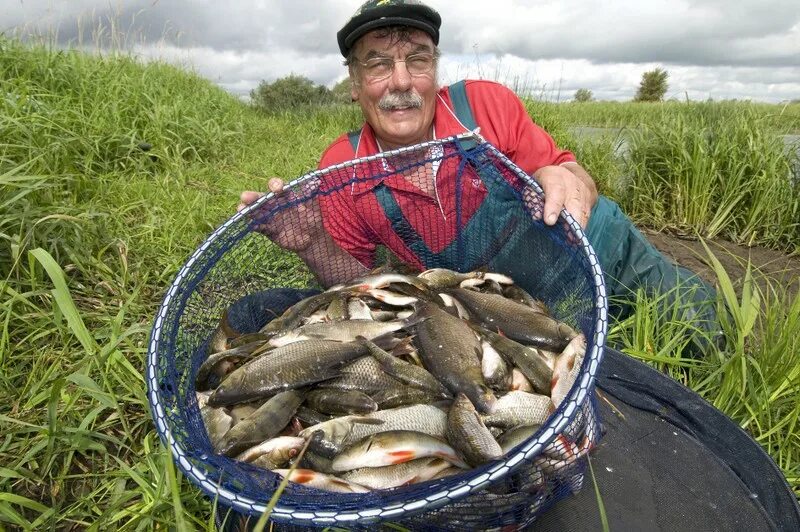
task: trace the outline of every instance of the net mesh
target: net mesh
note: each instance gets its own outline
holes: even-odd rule
[[[414,146],[312,172],[288,184],[283,193],[267,195],[217,229],[188,260],[169,289],[157,314],[149,348],[147,373],[149,398],[156,426],[182,472],[210,496],[243,513],[259,515],[282,479],[273,473],[214,453],[196,403],[194,380],[222,313],[233,306],[244,310],[232,323],[241,333],[256,330],[313,290],[299,291],[343,281],[385,262],[395,269],[417,271],[435,267],[466,271],[482,268],[505,274],[549,307],[553,316],[585,334],[588,346],[581,369],[565,400],[536,434],[500,459],[459,475],[405,487],[362,494],[338,494],[289,483],[272,514],[274,521],[304,525],[343,525],[356,528],[383,521],[441,530],[525,525],[560,498],[581,488],[588,452],[601,436],[593,396],[594,376],[601,357],[606,331],[606,299],[599,265],[578,224],[565,213],[553,228],[541,223],[543,196],[537,184],[490,144],[475,136],[466,135]],[[263,304],[241,305],[256,293]],[[313,275],[298,255],[315,268]]]

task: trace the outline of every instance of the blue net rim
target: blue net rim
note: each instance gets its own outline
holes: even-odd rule
[[[337,523],[371,523],[382,519],[408,517],[440,507],[463,498],[511,474],[524,464],[532,461],[573,421],[590,397],[598,369],[603,357],[603,349],[607,335],[608,303],[604,281],[598,258],[580,225],[566,210],[561,210],[559,221],[566,224],[578,243],[578,248],[585,256],[592,271],[595,316],[593,337],[587,340],[589,347],[579,376],[565,399],[543,427],[527,441],[510,454],[485,470],[462,473],[449,486],[424,497],[418,497],[401,504],[368,507],[355,511],[309,511],[296,509],[284,499],[278,501],[271,514],[271,520],[318,525],[329,525]],[[262,513],[266,511],[266,502],[239,495],[212,482],[202,469],[192,464],[185,449],[171,437],[159,391],[158,356],[162,333],[169,308],[195,263],[227,229],[274,196],[271,192],[236,214],[212,233],[184,264],[166,293],[155,319],[148,348],[146,375],[150,407],[157,431],[164,445],[170,448],[174,461],[185,475],[212,499],[243,513]],[[284,189],[292,189],[333,169],[346,168],[385,157],[400,155],[432,146],[467,139],[486,144],[491,152],[540,195],[544,193],[537,182],[476,132],[469,132],[346,162],[342,164],[308,173],[288,183]]]

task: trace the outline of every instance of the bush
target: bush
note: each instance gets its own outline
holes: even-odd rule
[[[311,80],[305,77],[293,74],[287,77],[278,79],[270,84],[263,80],[257,88],[251,91],[250,96],[255,107],[263,111],[271,113],[317,105],[333,104],[334,98],[330,90],[322,85],[317,85]]]

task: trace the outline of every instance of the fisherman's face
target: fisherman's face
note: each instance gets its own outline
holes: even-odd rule
[[[403,60],[415,54],[434,54],[434,44],[430,36],[424,32],[416,30],[410,31],[408,41],[398,41],[396,37],[379,29],[368,33],[357,41],[354,50],[358,63],[351,67],[352,96],[359,104],[366,120],[372,128],[383,149],[391,149],[414,144],[432,139],[432,128],[437,90],[435,61],[429,73],[412,75],[405,62],[396,62],[390,74],[385,79],[375,79],[361,63],[377,58]],[[415,70],[412,63],[411,70]]]

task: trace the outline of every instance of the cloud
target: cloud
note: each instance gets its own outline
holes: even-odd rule
[[[800,3],[795,0],[745,0],[735,3],[712,0],[592,2],[588,0],[534,1],[493,0],[490,4],[475,0],[428,0],[443,16],[441,43],[448,76],[480,76],[505,81],[557,99],[574,92],[573,88],[588,87],[600,98],[627,99],[632,96],[644,71],[659,66],[670,71],[670,94],[676,97],[732,97],[774,101],[799,97],[800,91],[797,69],[800,65]],[[0,30],[53,35],[61,44],[83,42],[107,47],[113,40],[146,58],[160,58],[189,66],[234,93],[245,94],[262,80],[270,81],[294,73],[331,86],[345,74],[334,37],[362,0],[232,0],[226,3],[204,0],[12,0],[0,11]]]

